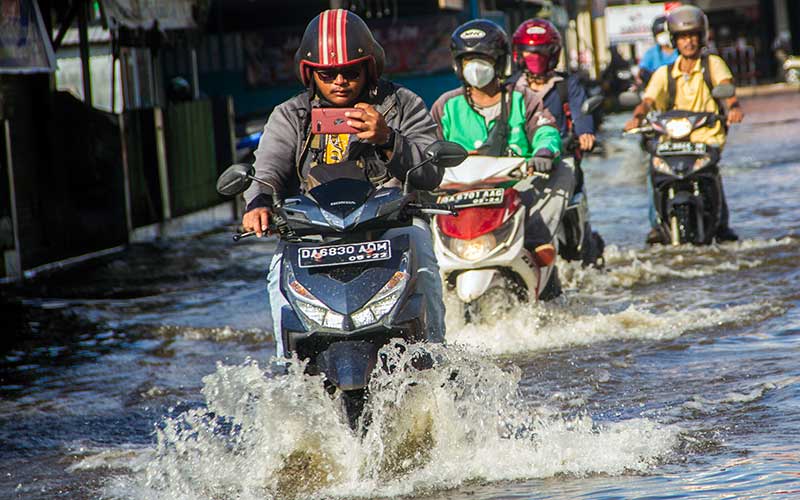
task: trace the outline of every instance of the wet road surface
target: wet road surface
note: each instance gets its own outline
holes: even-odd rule
[[[298,374],[271,376],[269,359],[272,354],[264,278],[273,243],[265,241],[230,242],[230,228],[189,239],[137,246],[95,264],[38,280],[22,289],[3,289],[4,346],[0,369],[0,497],[26,499],[165,498],[206,499],[395,497],[429,499],[595,498],[794,498],[800,496],[800,311],[800,140],[800,95],[781,95],[745,100],[746,123],[733,127],[722,162],[725,187],[740,242],[701,248],[644,248],[647,214],[643,160],[635,141],[619,135],[625,116],[611,116],[604,125],[604,156],[594,154],[585,163],[593,223],[608,242],[605,271],[562,266],[566,295],[553,303],[523,307],[486,328],[462,324],[451,297],[448,321],[450,347],[441,350],[438,369],[381,379],[381,392],[372,403],[376,421],[362,437],[352,434],[338,417],[337,408],[316,381]]]

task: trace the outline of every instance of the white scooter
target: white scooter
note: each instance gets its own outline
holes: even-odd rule
[[[523,191],[540,189],[546,174],[526,177],[527,164],[523,158],[508,157],[470,156],[456,168],[447,170],[439,190],[439,202],[451,204],[458,211],[458,215],[437,215],[433,224],[434,246],[443,280],[465,305],[465,318],[469,321],[479,320],[481,313],[497,309],[498,303],[511,307],[516,300],[546,300],[560,294],[560,287],[554,263],[544,266],[538,265],[533,254],[524,247],[526,208],[519,197]],[[540,204],[533,206],[534,213]],[[552,244],[558,245],[555,237]]]

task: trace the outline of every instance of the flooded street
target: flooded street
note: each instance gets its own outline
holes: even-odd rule
[[[231,241],[232,227],[197,237],[135,247],[91,265],[41,279],[21,289],[1,289],[4,343],[0,372],[0,499],[163,499],[390,498],[495,500],[527,498],[800,498],[800,216],[800,94],[745,99],[745,123],[732,128],[721,166],[737,242],[707,247],[646,248],[647,218],[644,159],[635,139],[620,136],[627,115],[610,116],[603,125],[604,155],[592,155],[585,163],[593,224],[607,241],[605,270],[559,265],[566,295],[550,303],[526,306],[488,326],[464,325],[455,307],[448,308],[448,346],[434,348],[438,364],[433,370],[378,375],[380,390],[372,400],[373,425],[359,436],[349,429],[318,381],[295,370],[275,376],[264,272],[275,243],[255,240]]]

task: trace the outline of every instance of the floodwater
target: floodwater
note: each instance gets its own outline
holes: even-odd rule
[[[800,326],[800,95],[755,98],[745,102],[746,123],[733,129],[723,161],[725,186],[740,242],[707,247],[644,248],[647,227],[643,159],[634,140],[619,136],[625,116],[611,116],[604,125],[605,156],[595,155],[585,162],[594,224],[608,243],[605,271],[562,266],[566,295],[550,304],[526,306],[486,327],[463,326],[453,306],[448,316],[450,346],[436,349],[438,364],[433,370],[378,376],[372,406],[374,422],[365,433],[351,433],[318,382],[295,370],[280,376],[273,375],[264,274],[273,246],[269,241],[230,242],[231,228],[187,239],[136,247],[96,264],[44,278],[21,289],[3,289],[3,351],[0,358],[0,497],[12,499],[177,499],[392,498],[488,500],[542,498],[800,498]]]

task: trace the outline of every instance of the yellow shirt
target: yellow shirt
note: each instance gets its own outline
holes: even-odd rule
[[[675,64],[672,74],[675,79],[675,88],[676,92],[674,109],[698,112],[710,112],[719,113],[719,109],[704,81],[702,64],[699,58],[690,72],[686,74],[682,73],[679,68],[684,56],[679,56]],[[665,112],[669,96],[667,72],[674,66],[667,65],[658,68],[651,78],[645,91],[644,98],[651,98],[655,103],[655,109]],[[721,122],[717,122],[713,127],[702,127],[693,131],[690,137],[691,142],[699,142],[720,147],[725,145],[726,135]],[[715,55],[708,55],[711,80],[714,87],[723,81],[732,79],[732,74],[723,59]]]

